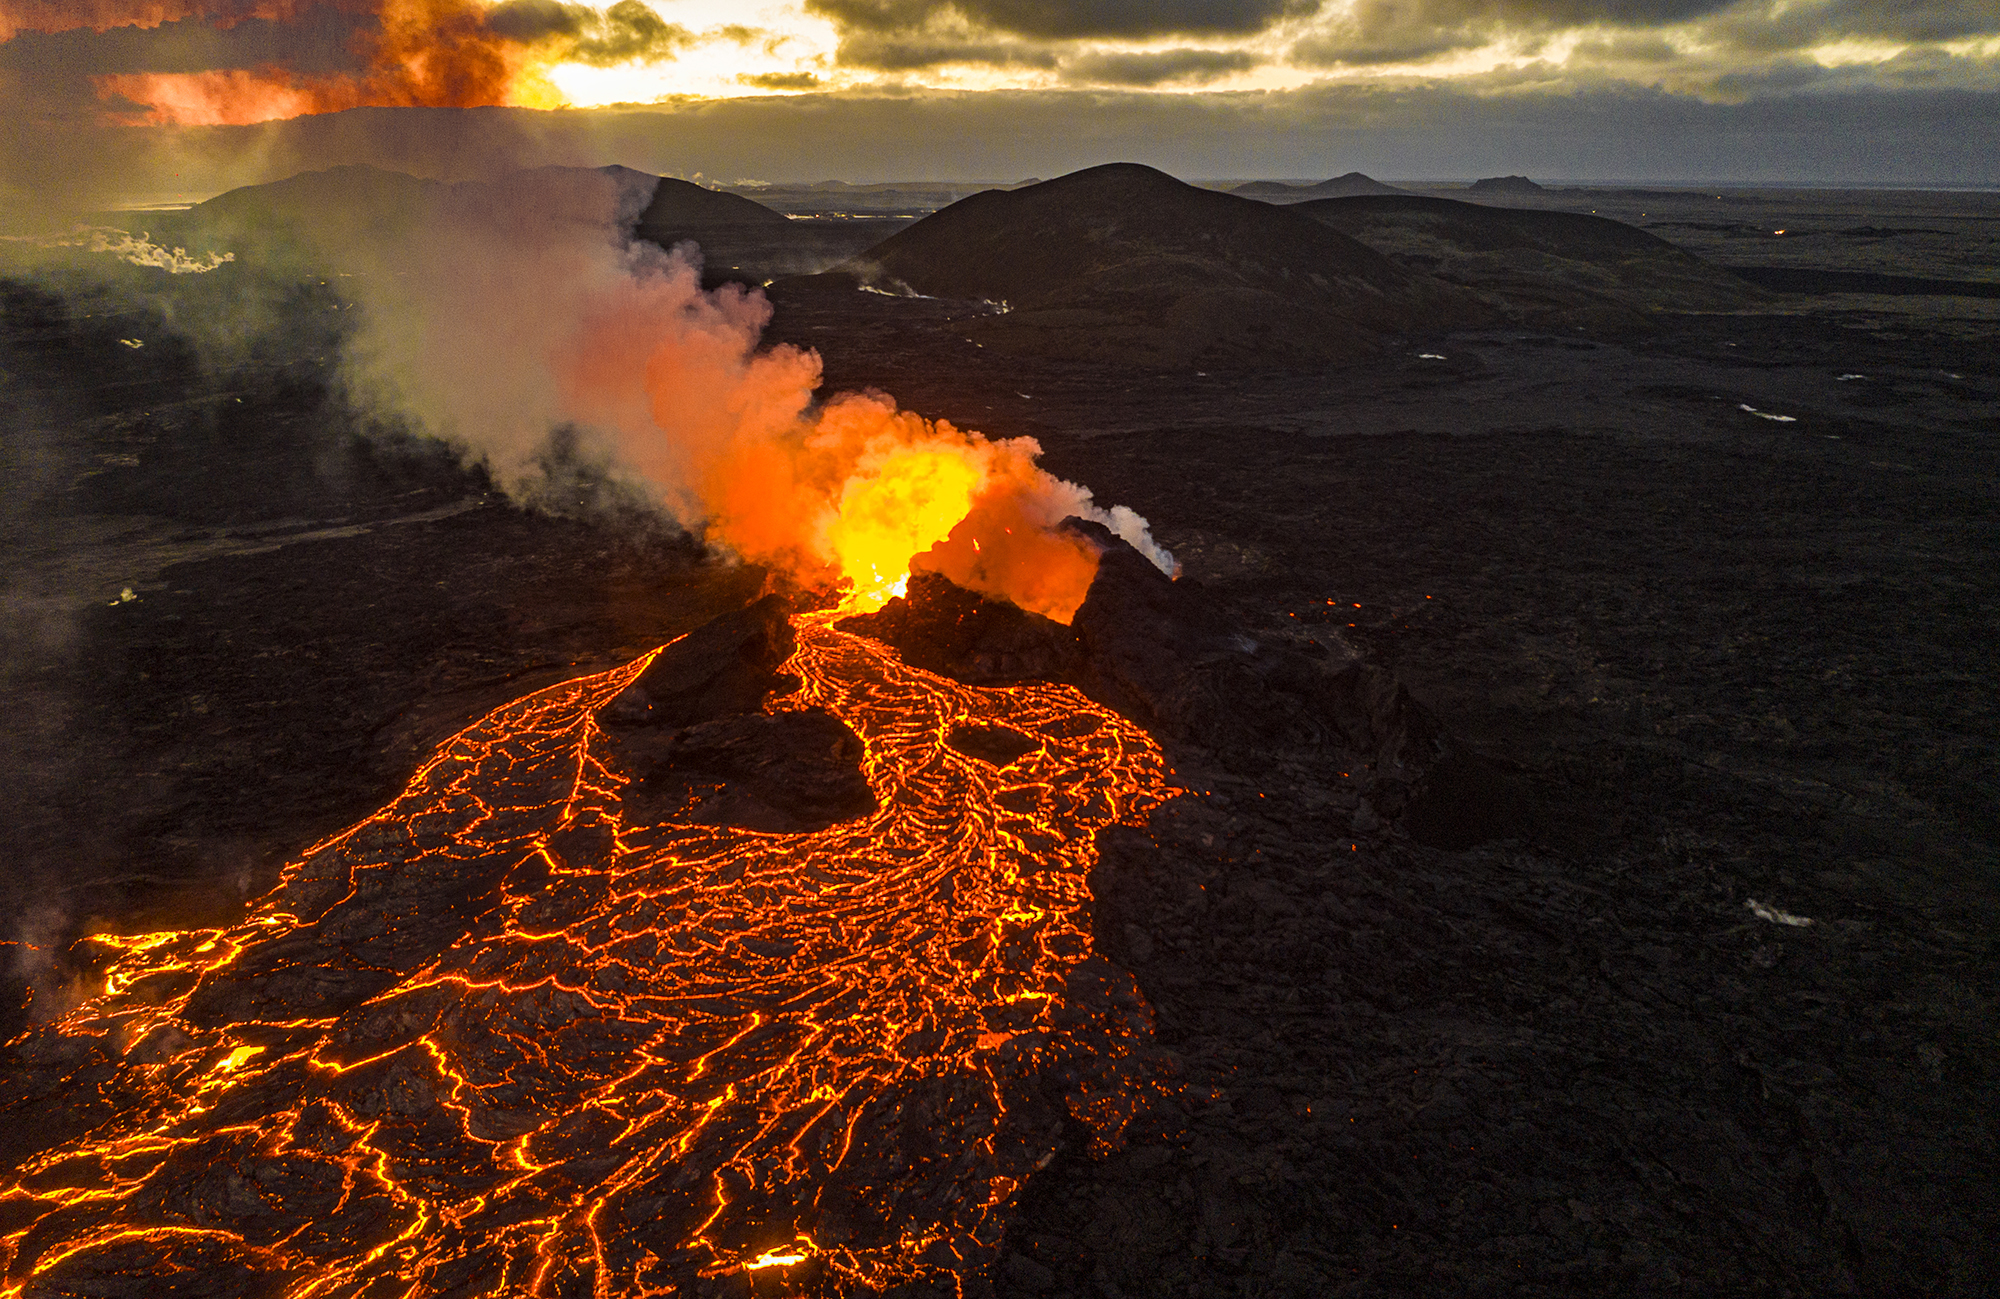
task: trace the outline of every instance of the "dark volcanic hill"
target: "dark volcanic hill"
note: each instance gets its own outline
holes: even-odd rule
[[[1231,189],[1229,193],[1270,202],[1295,202],[1315,199],[1364,195],[1384,195],[1403,194],[1409,191],[1381,182],[1358,171],[1351,171],[1344,175],[1314,184],[1301,186],[1269,181],[1252,182]]]
[[[789,224],[785,216],[750,199],[734,194],[709,189],[683,180],[666,177],[660,179],[652,200],[639,216],[637,226],[639,232],[649,238],[656,232],[742,226],[784,227]]]
[[[651,201],[637,218],[632,234],[667,248],[690,241],[702,249],[706,283],[736,278],[754,283],[768,274],[816,268],[838,260],[838,256],[814,256],[802,229],[784,215],[750,199],[669,177],[659,178]]]
[[[1350,358],[1376,351],[1389,334],[1476,322],[1485,313],[1468,295],[1399,265],[1355,240],[1292,210],[1185,184],[1152,168],[1112,163],[1018,190],[976,194],[896,234],[844,268],[877,284],[925,295],[1007,303],[1008,313],[978,322],[974,340],[1018,352],[1109,360],[1142,365],[1309,363]]]
[[[853,250],[851,241],[835,255],[811,256],[812,250],[794,247],[811,240],[783,215],[749,199],[613,164],[598,168],[549,166],[519,171],[485,181],[442,183],[366,166],[344,166],[234,190],[153,223],[165,236],[196,246],[235,250],[268,266],[281,258],[304,257],[309,270],[369,262],[374,254],[433,225],[507,211],[509,223],[609,219],[616,212],[632,223],[631,234],[667,246],[691,240],[702,248],[707,261],[725,274],[752,260],[792,270],[829,264]]]
[[[1473,182],[1469,188],[1469,192],[1482,195],[1537,194],[1547,193],[1547,189],[1521,174],[1501,177],[1483,178]]]
[[[349,237],[397,233],[432,204],[449,195],[475,201],[483,196],[524,195],[530,203],[538,192],[554,193],[610,182],[622,193],[643,194],[647,185],[654,186],[650,200],[635,218],[638,231],[648,237],[661,233],[744,227],[786,228],[786,217],[747,198],[615,165],[593,168],[547,166],[519,171],[488,181],[445,183],[360,164],[300,174],[277,182],[238,188],[201,203],[178,219],[206,229],[237,228],[248,231],[288,228],[304,233],[338,230]]]
[[[265,255],[284,247],[340,263],[359,250],[380,250],[436,221],[458,221],[505,209],[517,220],[560,219],[573,202],[576,216],[626,210],[659,179],[623,166],[588,168],[553,166],[521,170],[487,181],[439,182],[363,165],[351,165],[295,175],[284,180],[229,191],[158,223],[177,234],[204,238]],[[714,195],[728,204],[731,196]]]
[[[289,238],[317,239],[337,230],[344,242],[389,240],[405,234],[443,187],[440,183],[365,165],[349,165],[295,175],[280,181],[236,188],[157,222],[181,234],[260,243]]]
[[[1324,223],[1404,265],[1476,292],[1511,319],[1528,323],[1567,323],[1613,327],[1636,324],[1657,312],[1733,310],[1761,297],[1741,279],[1652,234],[1611,219],[1578,213],[1504,208],[1432,197],[1401,195],[1327,199],[1298,204],[1290,210]]]

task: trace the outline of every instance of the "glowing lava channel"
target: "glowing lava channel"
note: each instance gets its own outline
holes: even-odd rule
[[[15,1043],[6,1106],[48,1117],[43,1149],[0,1184],[0,1294],[92,1293],[166,1275],[298,1299],[385,1294],[663,1296],[704,1292],[732,1273],[756,1273],[758,1286],[868,1293],[906,1280],[960,1280],[989,1262],[1018,1189],[1055,1151],[1064,1109],[1110,1146],[1149,1087],[1149,1020],[1129,977],[1091,956],[1086,878],[1099,828],[1135,821],[1170,795],[1160,751],[1142,731],[1063,686],[973,689],[921,672],[817,616],[799,620],[798,691],[777,707],[824,707],[860,734],[878,813],[805,835],[630,820],[595,712],[651,660],[555,687],[501,708],[442,746],[387,809],[306,853],[240,925],[116,938],[104,993]],[[1000,769],[951,749],[945,737],[962,723],[1014,727],[1037,747]],[[60,1077],[64,1108],[21,1090]]]

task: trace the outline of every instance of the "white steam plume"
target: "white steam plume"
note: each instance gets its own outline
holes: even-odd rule
[[[145,231],[136,237],[126,231],[109,227],[78,226],[68,233],[51,236],[0,236],[0,240],[44,250],[78,249],[94,254],[107,255],[132,265],[160,269],[176,275],[209,273],[236,259],[234,252],[190,254],[182,247],[168,248],[153,242]]]

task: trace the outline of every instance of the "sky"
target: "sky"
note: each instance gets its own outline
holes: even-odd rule
[[[716,181],[1020,179],[1124,157],[1193,178],[1320,177],[1359,168],[1392,179],[1521,173],[1561,179],[1994,185],[2000,178],[2000,7],[1989,0],[730,0],[500,0],[0,0],[0,204],[11,208],[191,197],[331,163],[363,161],[446,177],[543,162],[612,163]]]

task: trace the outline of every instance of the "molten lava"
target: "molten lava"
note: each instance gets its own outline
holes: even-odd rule
[[[1089,491],[1056,478],[1035,464],[1042,448],[1031,438],[995,440],[902,410],[883,394],[841,394],[820,407],[784,419],[727,420],[721,449],[712,453],[702,492],[709,537],[749,559],[794,569],[809,584],[827,580],[843,588],[843,605],[849,612],[873,612],[902,591],[912,567],[943,573],[964,587],[995,595],[1066,625],[1086,595],[1100,558],[1095,547],[1057,527],[1070,514],[1111,518],[1092,503]],[[689,377],[676,370],[655,387],[655,405],[685,405]],[[748,370],[784,372],[790,362],[783,347],[760,355]],[[673,413],[656,415],[659,427],[682,431]],[[770,380],[758,376],[740,386],[755,392]],[[700,448],[704,438],[677,439]]]
[[[912,557],[943,541],[970,511],[974,493],[985,475],[976,458],[949,447],[897,448],[874,455],[844,483],[825,529],[826,544],[851,592],[844,604],[858,612],[872,612],[904,590]]]
[[[100,994],[16,1044],[25,1077],[61,1077],[62,1111],[42,1100],[42,1150],[0,1184],[0,1294],[87,1293],[192,1273],[217,1293],[657,1296],[783,1290],[873,1291],[907,1280],[962,1278],[992,1259],[1010,1203],[1057,1148],[1065,1110],[1101,1144],[1115,1143],[1146,1086],[1147,1015],[1129,979],[1091,955],[1087,881],[1099,828],[1137,820],[1169,796],[1161,752],[1141,730],[1064,686],[973,689],[905,666],[880,645],[833,630],[826,613],[799,619],[798,691],[772,707],[825,709],[860,735],[878,812],[813,833],[786,835],[632,816],[596,716],[651,660],[559,685],[501,708],[443,745],[387,808],[305,854],[239,925],[96,940],[112,957]],[[959,727],[1006,728],[1026,750],[999,766],[951,747]]]

